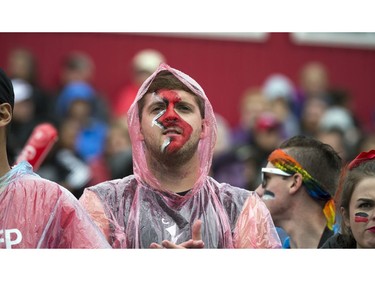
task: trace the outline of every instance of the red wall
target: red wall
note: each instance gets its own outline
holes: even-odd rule
[[[215,110],[225,116],[232,126],[237,123],[239,99],[246,88],[260,85],[269,74],[279,72],[286,74],[297,84],[298,74],[302,66],[310,60],[318,60],[324,63],[328,68],[332,84],[345,88],[352,93],[355,113],[364,126],[370,124],[371,114],[375,109],[373,100],[371,96],[375,88],[375,50],[368,49],[297,45],[291,41],[290,33],[270,33],[265,42],[191,38],[187,37],[161,36],[154,34],[108,33],[0,33],[0,66],[6,69],[6,62],[9,52],[16,47],[27,47],[34,53],[38,60],[39,68],[39,78],[41,85],[50,90],[56,89],[58,84],[59,67],[65,54],[73,50],[86,51],[94,60],[96,65],[95,80],[95,86],[113,102],[120,87],[129,81],[129,63],[133,55],[139,50],[145,48],[156,48],[167,57],[167,61],[171,66],[181,70],[197,80],[205,90],[213,105]]]

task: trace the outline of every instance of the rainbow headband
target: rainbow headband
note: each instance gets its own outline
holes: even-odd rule
[[[331,195],[324,189],[322,184],[321,184],[308,173],[294,158],[287,154],[281,149],[277,149],[272,152],[268,158],[268,161],[272,163],[275,167],[291,175],[297,173],[301,174],[304,185],[306,188],[309,195],[313,198],[319,200],[328,200],[323,209],[323,212],[327,220],[327,224],[328,228],[332,230],[335,222],[335,206],[334,201]]]

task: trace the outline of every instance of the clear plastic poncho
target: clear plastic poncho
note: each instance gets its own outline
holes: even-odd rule
[[[77,200],[68,190],[53,182],[42,178],[33,172],[32,167],[28,162],[24,161],[13,167],[7,174],[0,178],[0,248],[5,248],[9,249],[18,248],[111,248],[99,229],[90,218]]]
[[[214,147],[216,140],[216,121],[212,107],[203,90],[197,82],[187,75],[162,63],[157,70],[146,80],[140,88],[134,101],[128,112],[128,125],[132,142],[134,175],[119,179],[108,181],[85,189],[80,201],[103,231],[113,248],[148,248],[152,242],[161,243],[164,239],[179,244],[191,239],[192,227],[194,220],[202,219],[202,238],[206,248],[281,248],[281,244],[269,212],[262,200],[255,193],[224,183],[219,183],[209,176]],[[201,139],[198,148],[200,167],[198,179],[192,188],[186,195],[182,196],[164,189],[148,168],[146,160],[144,144],[140,137],[140,121],[138,115],[138,102],[145,94],[154,77],[162,70],[169,71],[205,101],[205,121],[209,132],[204,139]]]

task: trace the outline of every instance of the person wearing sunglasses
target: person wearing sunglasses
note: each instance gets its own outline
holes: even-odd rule
[[[275,225],[285,231],[288,235],[283,244],[283,248],[320,248],[325,241],[336,232],[334,198],[342,165],[342,160],[336,151],[329,145],[321,142],[315,138],[299,135],[286,140],[269,155],[267,166],[262,169],[262,182],[256,190],[269,209]]]

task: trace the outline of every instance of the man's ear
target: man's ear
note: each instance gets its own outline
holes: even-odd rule
[[[297,173],[296,173],[290,177],[292,178],[290,185],[290,189],[289,190],[290,194],[293,194],[297,192],[301,187],[303,183],[303,179],[301,174]]]
[[[201,139],[203,139],[207,136],[208,132],[208,123],[206,119],[202,119],[201,128],[200,140]]]
[[[143,140],[145,139],[142,131],[142,127],[140,127],[140,129],[138,133],[137,134],[137,139],[141,141],[145,141]]]
[[[12,117],[12,109],[10,104],[8,103],[4,103],[0,104],[0,126],[4,126],[8,125],[11,121]]]

